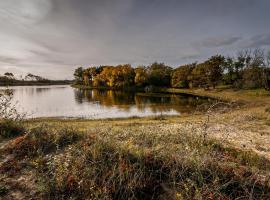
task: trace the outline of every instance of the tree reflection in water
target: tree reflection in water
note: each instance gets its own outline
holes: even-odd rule
[[[105,107],[116,107],[123,110],[128,111],[131,107],[135,106],[139,111],[143,112],[147,109],[150,109],[153,113],[157,113],[168,112],[172,110],[176,111],[180,113],[185,113],[195,111],[198,107],[202,109],[206,107],[201,105],[210,105],[213,100],[206,98],[199,97],[188,95],[163,94],[155,93],[140,93],[119,91],[107,90],[100,90],[94,89],[92,90],[75,90],[75,98],[77,103],[80,104],[87,102],[94,104],[98,104]]]

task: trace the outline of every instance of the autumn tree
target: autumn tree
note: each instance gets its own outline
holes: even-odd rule
[[[111,78],[110,76],[111,82],[111,87],[115,87],[119,88],[124,87],[130,87],[134,85],[134,81],[135,75],[134,69],[128,64],[124,64],[126,65],[119,65],[114,68],[113,67]]]
[[[102,69],[102,67],[90,67],[88,68],[83,71],[83,81],[85,85],[93,85],[93,82],[97,75],[101,73]]]
[[[97,75],[94,79],[93,81],[93,85],[97,87],[98,86],[113,87],[113,84],[112,75],[114,67],[112,66],[102,66],[102,71],[99,73]]]
[[[147,85],[148,83],[148,75],[146,67],[142,66],[138,66],[135,70],[135,79],[134,81],[136,86],[142,87]]]
[[[173,71],[172,75],[171,84],[172,87],[183,88],[187,88],[189,87],[189,83],[191,78],[191,73],[194,68],[195,68],[196,64],[197,63],[193,63],[193,64],[184,65],[179,67],[174,70]]]

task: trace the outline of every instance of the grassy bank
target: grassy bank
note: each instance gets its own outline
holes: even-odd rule
[[[200,94],[218,98],[225,98],[231,101],[245,101],[245,106],[214,110],[205,114],[176,116],[172,117],[155,117],[120,119],[88,120],[37,119],[23,122],[23,124],[4,126],[0,130],[12,129],[12,134],[2,134],[7,132],[1,131],[2,137],[0,144],[0,194],[3,199],[28,199],[34,197],[38,199],[270,199],[270,117],[269,94],[259,90],[234,91],[227,89],[211,91],[196,90],[190,91],[168,89],[164,92],[178,93],[189,92],[194,95]]]

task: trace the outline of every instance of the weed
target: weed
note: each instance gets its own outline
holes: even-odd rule
[[[8,193],[8,189],[4,186],[0,185],[0,197],[6,195]]]

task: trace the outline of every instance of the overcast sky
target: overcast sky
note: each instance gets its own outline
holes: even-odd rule
[[[29,72],[49,78],[56,79],[72,78],[73,70],[78,66],[105,65],[111,65],[128,63],[134,65],[147,65],[155,61],[162,62],[175,67],[182,64],[205,59],[214,54],[232,55],[235,51],[245,48],[259,48],[270,49],[270,0],[264,0],[0,0],[0,75],[8,71],[17,74],[25,74]]]

